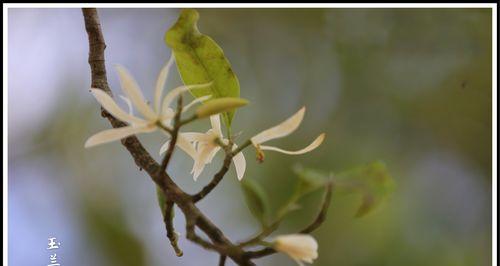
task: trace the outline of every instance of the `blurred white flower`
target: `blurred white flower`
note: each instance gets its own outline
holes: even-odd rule
[[[278,251],[286,254],[296,261],[299,265],[304,266],[303,262],[309,263],[313,263],[313,260],[318,257],[318,245],[316,241],[311,235],[303,234],[290,234],[288,235],[282,235],[275,238],[273,242],[273,248]]]
[[[93,88],[89,90],[100,104],[105,109],[116,118],[128,124],[128,126],[105,130],[98,133],[90,137],[84,145],[86,148],[122,139],[135,134],[152,132],[162,128],[168,128],[175,114],[172,108],[169,107],[173,100],[181,94],[192,89],[202,88],[210,85],[210,83],[206,84],[181,86],[174,89],[167,93],[163,100],[161,99],[165,83],[167,79],[169,70],[173,64],[174,60],[173,55],[168,62],[162,69],[159,74],[157,80],[154,98],[154,105],[152,109],[145,99],[139,87],[134,79],[123,66],[117,65],[116,68],[119,75],[121,87],[126,97],[122,97],[130,108],[128,113],[119,107],[112,97],[102,90]],[[196,152],[193,146],[181,136],[179,136],[177,145],[191,156],[195,156]],[[194,104],[207,99],[209,97],[203,97],[195,100],[182,110],[186,111]],[[143,117],[141,118],[133,115],[132,110],[133,105]]]
[[[195,161],[191,172],[193,175],[194,180],[196,180],[204,169],[205,165],[210,163],[216,154],[222,147],[216,141],[221,141],[223,145],[228,145],[229,141],[223,137],[221,129],[221,124],[219,115],[210,116],[211,128],[206,133],[190,132],[182,133],[183,138],[193,143],[196,147],[196,152]],[[238,180],[242,180],[246,167],[246,162],[243,153],[239,151],[232,159],[235,166]],[[160,153],[164,152],[168,146],[168,142],[161,147]],[[237,145],[233,144],[232,150],[237,149]]]
[[[273,127],[263,131],[250,139],[252,143],[258,151],[258,158],[261,162],[263,159],[263,155],[262,150],[270,150],[292,155],[297,155],[306,153],[311,151],[318,147],[323,141],[325,137],[325,133],[320,134],[313,142],[306,147],[300,150],[294,151],[289,151],[281,149],[276,147],[270,146],[265,146],[261,145],[261,144],[270,140],[279,138],[287,136],[296,130],[301,123],[303,119],[305,112],[305,107],[302,107],[299,111],[283,122]]]

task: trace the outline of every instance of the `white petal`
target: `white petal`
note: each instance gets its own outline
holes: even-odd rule
[[[282,235],[275,238],[274,245],[275,249],[288,255],[292,258],[298,263],[305,262],[311,263],[319,256],[317,251],[318,245],[316,241],[312,236],[305,234],[290,234],[288,235]]]
[[[159,155],[161,155],[166,152],[169,146],[170,140],[167,141],[161,146],[159,151]]]
[[[199,175],[200,175],[203,170],[207,160],[211,153],[213,149],[209,146],[203,145],[200,150],[194,163],[192,171],[194,180],[196,181]]]
[[[106,130],[100,132],[90,137],[86,142],[84,146],[87,148],[98,145],[121,139],[136,134],[140,133],[151,132],[157,128],[155,126],[143,125],[141,126],[129,126],[118,128]]]
[[[243,177],[245,172],[246,166],[246,161],[242,152],[240,152],[233,157],[233,162],[235,166],[236,171],[238,180],[242,180]]]
[[[305,111],[305,107],[303,107],[292,116],[283,122],[276,126],[268,129],[262,132],[251,138],[252,144],[256,145],[260,144],[272,139],[280,138],[286,136],[290,134],[297,129],[301,122],[304,116]]]
[[[221,147],[216,144],[215,145],[217,146],[215,146],[205,162],[205,164],[207,164],[211,163],[211,162],[217,153],[221,148]]]
[[[145,123],[145,121],[139,118],[133,116],[127,113],[117,105],[113,98],[101,89],[90,89],[91,92],[96,99],[101,105],[105,109],[111,114],[118,119],[125,122],[132,124],[138,124]]]
[[[170,121],[174,118],[175,114],[174,110],[171,108],[167,107],[165,107],[160,118],[161,121],[165,123],[163,124],[170,124]]]
[[[196,160],[197,155],[196,151],[194,147],[183,135],[185,133],[180,133],[178,136],[177,140],[176,145],[189,155],[189,156],[193,158],[193,160]],[[170,143],[170,139],[169,141],[165,142],[160,148],[159,154],[161,155],[167,151]]]
[[[280,152],[285,154],[294,155],[298,155],[306,153],[311,151],[321,145],[325,137],[325,133],[322,133],[310,144],[306,147],[300,150],[296,151],[289,151],[281,149],[276,147],[270,146],[265,146],[261,145],[260,148],[262,150],[268,150]]]
[[[209,83],[202,84],[188,85],[180,86],[172,90],[168,93],[166,95],[163,100],[162,107],[164,111],[166,109],[165,108],[169,107],[172,102],[176,97],[185,92],[193,89],[197,89],[204,88],[209,86],[213,83],[211,82]],[[162,114],[163,116],[163,112],[162,110]]]
[[[122,95],[119,95],[120,98],[127,104],[128,108],[128,113],[131,115],[133,115],[133,111],[132,102],[126,97]]]
[[[166,65],[162,68],[158,76],[156,84],[154,99],[154,105],[155,111],[156,113],[160,113],[160,109],[161,99],[162,93],[165,86],[166,81],[168,78],[168,74],[170,69],[173,64],[174,60],[174,56],[173,51],[169,60]]]
[[[191,142],[207,142],[211,140],[213,138],[206,134],[197,132],[183,132],[182,134],[184,138]]]
[[[116,68],[119,75],[121,85],[122,89],[127,96],[132,102],[137,109],[146,119],[151,120],[155,120],[157,115],[155,113],[147,103],[139,87],[134,79],[123,66],[117,65]]]
[[[178,134],[177,142],[176,144],[184,151],[194,160],[196,159],[197,155],[196,151],[194,147],[183,135],[183,133],[179,133],[181,134]]]
[[[217,115],[214,115],[210,116],[210,120],[212,128],[212,129],[216,135],[217,136],[221,138],[223,137],[222,135],[220,119],[220,117],[217,113]]]
[[[190,109],[190,108],[196,104],[207,100],[211,98],[213,96],[209,95],[205,95],[207,96],[204,96],[197,98],[183,108],[183,112],[185,112]]]

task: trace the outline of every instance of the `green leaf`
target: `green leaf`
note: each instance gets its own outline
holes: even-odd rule
[[[381,203],[395,188],[395,184],[392,178],[388,172],[384,163],[380,162],[375,162],[348,171],[342,172],[333,176],[333,180],[335,185],[335,189],[341,192],[348,193],[360,193],[362,196],[362,203],[357,212],[355,217],[360,217],[365,215],[371,211]]]
[[[220,98],[209,101],[203,105],[198,108],[195,112],[198,118],[203,118],[207,117],[224,112],[230,111],[237,108],[247,105],[248,101],[240,98],[228,97],[223,97],[225,98]]]
[[[242,188],[244,195],[246,203],[251,212],[259,221],[264,227],[267,223],[268,207],[268,199],[266,194],[261,186],[256,182],[251,179],[245,179],[241,181]]]
[[[190,91],[196,97],[200,97],[211,94],[213,98],[230,97],[239,97],[240,93],[239,82],[223,52],[216,42],[209,37],[203,34],[198,30],[197,23],[199,16],[198,12],[193,9],[183,9],[176,23],[166,32],[165,39],[166,43],[173,51],[179,71],[183,81],[186,85],[207,83],[213,81],[211,87]],[[234,110],[223,114],[224,122],[229,129],[234,115]]]
[[[296,165],[292,168],[294,172],[299,178],[297,186],[296,191],[301,197],[317,190],[323,188],[328,181],[331,174],[321,171],[314,169],[309,168],[305,168],[300,165]]]

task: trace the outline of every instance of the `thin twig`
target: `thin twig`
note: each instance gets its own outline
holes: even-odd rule
[[[232,156],[234,156],[250,145],[252,144],[251,140],[248,140],[246,141],[236,149],[232,151]]]
[[[166,202],[166,206],[164,216],[164,222],[166,226],[167,236],[170,241],[171,245],[174,250],[176,254],[176,256],[180,257],[183,255],[183,251],[179,248],[178,243],[178,236],[175,231],[175,229],[173,223],[173,216],[174,204],[172,201],[168,200]]]
[[[191,221],[189,218],[186,222],[186,238],[190,240],[205,248],[206,249],[213,250],[217,250],[218,248],[213,244],[205,240],[197,235],[195,229],[195,224],[192,219]]]
[[[192,198],[193,202],[197,202],[204,198],[207,195],[217,186],[229,169],[231,162],[232,158],[230,155],[226,155],[223,164],[221,168],[214,176],[210,183],[203,187],[202,190],[192,196]]]
[[[227,258],[225,255],[221,255],[219,259],[219,266],[224,266],[226,261],[226,257]]]
[[[160,171],[164,172],[166,169],[168,165],[173,154],[174,150],[177,140],[180,127],[180,124],[179,124],[183,106],[182,105],[182,97],[183,96],[179,95],[177,105],[177,110],[174,117],[174,123],[172,132],[171,136],[172,138],[161,165],[160,167]]]

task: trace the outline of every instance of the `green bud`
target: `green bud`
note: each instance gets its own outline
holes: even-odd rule
[[[196,114],[198,118],[205,118],[217,114],[230,111],[248,104],[248,101],[240,98],[232,97],[225,97],[223,98],[219,98],[211,100],[207,102],[201,106],[196,110]]]

